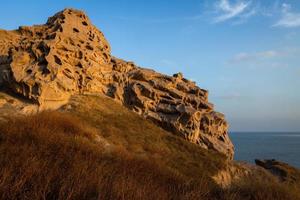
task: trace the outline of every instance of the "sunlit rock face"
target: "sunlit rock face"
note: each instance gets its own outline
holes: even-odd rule
[[[104,94],[114,99],[133,111],[150,120],[163,128],[196,144],[203,148],[216,150],[226,155],[229,159],[233,158],[234,148],[228,136],[228,125],[223,114],[214,111],[213,105],[208,102],[208,92],[196,86],[194,82],[185,79],[181,73],[170,76],[164,75],[148,69],[141,68],[132,63],[113,57],[110,52],[110,47],[102,32],[97,29],[83,12],[72,9],[66,9],[49,18],[46,24],[29,27],[22,27],[14,31],[0,31],[0,86],[8,88],[15,93],[35,102],[42,107],[50,108],[55,104],[66,103],[72,94]]]

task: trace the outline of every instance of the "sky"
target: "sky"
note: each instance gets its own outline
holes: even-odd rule
[[[193,80],[202,88],[209,90],[209,101],[215,104],[215,109],[225,114],[230,126],[230,131],[300,131],[300,0],[294,0],[133,0],[35,0],[1,1],[0,24],[0,29],[15,29],[22,25],[44,24],[48,17],[67,7],[84,10],[93,22],[104,34],[110,43],[113,55],[128,60],[133,61],[140,66],[154,69],[160,72],[171,75],[178,72],[182,72],[186,78]]]

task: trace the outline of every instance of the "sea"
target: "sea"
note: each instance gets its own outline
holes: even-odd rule
[[[274,159],[285,162],[295,167],[300,168],[300,133],[291,132],[230,132],[229,135],[235,147],[235,154],[234,159],[240,161],[246,161],[254,164],[254,159]]]

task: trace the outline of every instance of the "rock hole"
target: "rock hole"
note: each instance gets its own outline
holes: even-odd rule
[[[82,64],[81,63],[77,63],[75,66],[79,68],[83,68]]]
[[[79,30],[75,28],[73,28],[73,32],[78,33],[79,33]]]
[[[75,43],[74,42],[70,37],[69,41],[71,45],[75,46]]]
[[[23,82],[22,87],[23,93],[27,96],[29,96],[30,92],[30,90],[29,86],[24,83]]]
[[[86,45],[86,48],[89,50],[94,50],[94,48],[92,46],[88,45]]]
[[[50,50],[50,49],[45,43],[41,42],[38,46],[37,48],[43,53],[48,54]]]
[[[66,68],[66,69],[63,70],[67,72],[70,73],[71,73],[71,70]]]
[[[63,74],[68,78],[70,79],[74,79],[72,74],[71,70],[70,70],[66,68],[66,69],[63,70]]]
[[[56,35],[56,33],[49,35],[46,36],[46,40],[50,40],[55,39]]]
[[[106,58],[104,59],[108,59],[108,55],[105,53],[103,53],[103,56]]]
[[[39,86],[36,82],[32,88],[32,92],[34,95],[38,95],[39,93]]]
[[[47,66],[48,64],[47,60],[45,59],[41,60],[40,61],[38,64],[40,66]]]
[[[76,57],[80,59],[84,58],[83,57],[83,53],[80,51],[76,53]]]
[[[40,38],[43,34],[41,32],[36,32],[36,33]]]
[[[218,139],[223,142],[225,142],[225,138],[224,140],[223,136],[219,136]]]
[[[81,23],[85,26],[88,26],[88,23],[84,21]]]
[[[26,72],[27,74],[31,74],[32,73],[32,69],[28,69]]]
[[[83,79],[82,75],[80,75],[78,81],[78,87],[81,91],[82,87]]]
[[[47,75],[51,73],[50,72],[46,67],[42,69],[42,75],[47,76]]]
[[[55,54],[54,56],[55,61],[58,65],[62,65],[62,62],[60,58],[58,58]]]

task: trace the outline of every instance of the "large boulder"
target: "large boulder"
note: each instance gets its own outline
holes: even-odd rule
[[[214,111],[213,105],[208,102],[208,92],[198,87],[195,83],[184,78],[181,73],[170,76],[164,75],[148,69],[141,68],[132,63],[113,57],[110,52],[110,47],[104,36],[91,22],[83,12],[72,9],[66,9],[49,18],[46,24],[29,27],[22,27],[14,31],[0,31],[0,85],[8,88],[15,93],[33,101],[43,107],[48,108],[55,104],[64,104],[72,94],[103,94],[109,96],[135,112],[152,121],[163,128],[196,144],[203,148],[215,150],[224,154],[229,158],[233,158],[234,149],[228,135],[228,125],[223,114]]]

